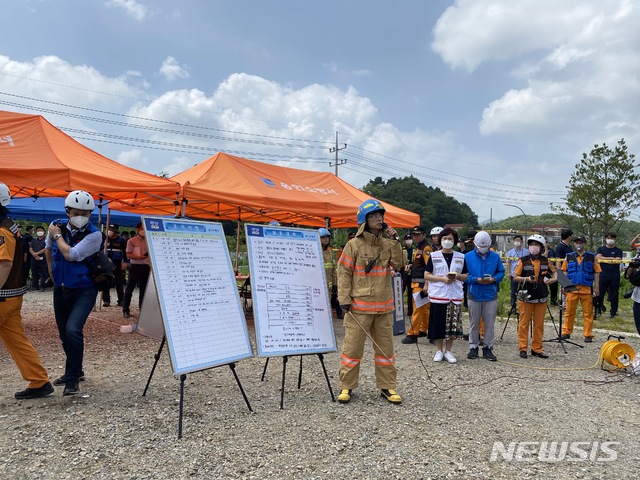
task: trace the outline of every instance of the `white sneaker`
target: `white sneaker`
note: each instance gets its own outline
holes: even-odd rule
[[[450,351],[446,351],[445,353],[444,351],[444,357],[449,363],[453,364],[457,363],[457,359],[456,358]]]
[[[440,362],[442,361],[444,357],[444,353],[442,350],[438,350],[435,355],[433,359],[436,362]]]

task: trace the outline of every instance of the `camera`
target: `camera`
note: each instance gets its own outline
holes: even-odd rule
[[[517,292],[517,296],[518,300],[525,302],[531,298],[531,294],[527,291],[529,290],[520,290]]]

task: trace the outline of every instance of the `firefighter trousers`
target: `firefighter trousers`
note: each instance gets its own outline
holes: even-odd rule
[[[341,357],[339,389],[354,389],[358,387],[360,365],[364,351],[364,347],[367,336],[363,329],[367,331],[375,342],[373,346],[374,350],[375,373],[377,389],[396,389],[396,374],[392,324],[393,324],[393,313],[366,314],[352,311],[344,315],[344,324],[345,334]]]
[[[425,304],[420,307],[416,307],[413,295],[411,299],[413,306],[412,321],[411,326],[406,334],[416,336],[421,332],[425,333],[428,331],[430,311],[430,303]],[[419,283],[412,283],[412,292],[414,294],[423,290]]]

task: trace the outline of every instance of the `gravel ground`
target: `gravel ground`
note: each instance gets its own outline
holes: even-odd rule
[[[597,361],[607,333],[598,331],[595,342],[581,349],[568,344],[566,355],[557,343],[544,344],[550,360],[518,358],[514,321],[510,321],[504,339],[496,344],[497,363],[466,359],[467,347],[462,340],[453,345],[459,364],[433,363],[434,348],[422,337],[418,345],[401,345],[402,335],[395,337],[399,388],[405,402],[400,406],[388,404],[375,388],[371,347],[366,349],[359,389],[348,406],[332,402],[317,356],[304,357],[302,387],[297,390],[298,357],[289,361],[283,411],[279,409],[282,360],[272,358],[264,382],[260,381],[264,360],[255,358],[239,362],[236,370],[255,413],[249,413],[230,370],[226,366],[188,375],[185,387],[183,439],[177,439],[179,382],[173,375],[167,350],[163,351],[147,396],[141,396],[160,343],[140,335],[119,333],[119,326],[125,323],[120,310],[112,306],[92,313],[86,327],[85,374],[80,397],[62,397],[62,387],[45,399],[16,401],[12,394],[26,386],[4,348],[0,344],[0,382],[5,387],[0,397],[0,479],[159,479],[174,478],[310,479],[343,478],[389,479],[640,478],[638,448],[640,379],[601,370]],[[23,309],[24,325],[53,380],[63,373],[64,360],[53,320],[51,292],[28,292]],[[590,442],[576,447],[594,455],[579,461],[580,451],[567,452],[575,460],[540,461],[536,452],[541,442]],[[522,460],[490,459],[496,440],[509,449],[510,442],[539,442],[521,445]],[[333,388],[337,390],[338,353],[324,355]],[[339,346],[344,334],[339,320],[334,323]],[[638,336],[629,336],[627,342],[640,351]],[[545,338],[555,337],[552,324],[548,324]],[[601,442],[619,442],[608,446],[615,454],[602,449]]]

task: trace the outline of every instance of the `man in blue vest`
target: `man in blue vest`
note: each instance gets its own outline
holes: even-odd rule
[[[49,225],[49,233],[46,239],[45,250],[50,275],[54,284],[53,298],[55,318],[66,359],[65,372],[63,376],[54,381],[54,385],[65,385],[63,395],[77,395],[79,391],[79,381],[84,379],[83,366],[84,343],[83,328],[91,311],[95,304],[97,290],[90,273],[89,266],[83,261],[100,250],[103,239],[102,234],[89,220],[95,204],[91,195],[84,191],[78,190],[70,193],[65,200],[65,205],[68,221],[58,220]]]
[[[585,252],[585,245],[586,241],[584,237],[577,237],[573,239],[575,251],[568,254],[562,264],[562,270],[566,272],[567,276],[578,288],[573,291],[566,293],[566,313],[562,331],[562,339],[569,339],[573,331],[574,323],[578,301],[580,301],[584,320],[584,341],[590,344],[593,340],[593,321],[594,317],[593,304],[593,296],[599,295],[599,274],[601,270],[600,265],[595,262],[595,254],[591,252]]]

